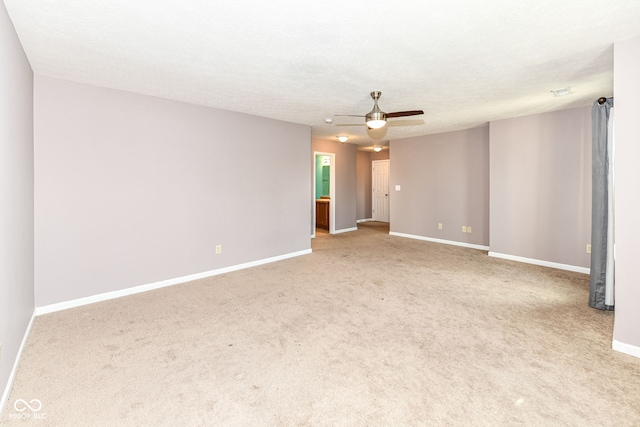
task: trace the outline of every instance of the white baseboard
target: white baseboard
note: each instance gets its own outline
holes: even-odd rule
[[[359,223],[373,221],[373,219],[371,218],[367,218],[365,219],[360,219],[355,222]]]
[[[3,414],[8,402],[9,395],[12,389],[20,359],[25,346],[33,324],[36,316],[35,309],[30,320],[26,329],[15,359],[12,369],[10,372],[7,383],[2,395],[2,399],[0,402],[0,420],[2,420]]]
[[[452,245],[481,250],[489,250],[489,247],[481,245],[472,244],[461,242],[451,241],[440,239],[431,238],[409,234],[394,232],[389,232],[390,235],[420,240],[438,243]]]
[[[570,271],[586,274],[590,274],[590,268],[581,267],[558,263],[534,259],[493,252],[489,251],[488,255],[492,257],[500,258],[515,261],[536,265],[553,268]]]
[[[623,343],[616,340],[613,340],[612,347],[612,349],[635,357],[640,358],[640,347],[635,346]]]
[[[278,256],[218,269],[190,275],[157,282],[91,296],[54,304],[44,306],[36,308],[35,315],[37,316],[77,307],[139,293],[187,282],[217,275],[257,266],[311,253],[311,249],[300,251]]]
[[[354,227],[352,228],[338,230],[335,230],[333,234],[339,234],[353,231],[357,231],[359,229],[356,227]]]

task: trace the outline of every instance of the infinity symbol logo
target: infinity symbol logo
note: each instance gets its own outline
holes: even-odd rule
[[[36,399],[32,399],[29,403],[22,399],[17,399],[14,403],[14,409],[19,412],[23,412],[28,409],[34,412],[38,412],[42,408],[42,404],[40,400]]]

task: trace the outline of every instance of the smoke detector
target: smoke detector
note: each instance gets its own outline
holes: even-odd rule
[[[570,88],[566,87],[568,88],[563,88],[552,90],[550,91],[555,95],[553,96],[560,97],[565,96],[573,93]]]

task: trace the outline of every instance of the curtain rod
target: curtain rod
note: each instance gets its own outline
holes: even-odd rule
[[[603,105],[606,101],[607,99],[605,97],[602,97],[598,98],[597,102],[601,105]]]

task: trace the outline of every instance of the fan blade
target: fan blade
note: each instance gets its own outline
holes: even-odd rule
[[[416,126],[425,125],[425,121],[421,119],[396,119],[388,121],[387,126],[393,128],[397,127]]]
[[[420,115],[424,114],[423,110],[413,110],[409,111],[402,111],[398,112],[386,113],[387,118],[402,117],[409,116]]]
[[[366,117],[363,115],[334,115],[334,117]]]

